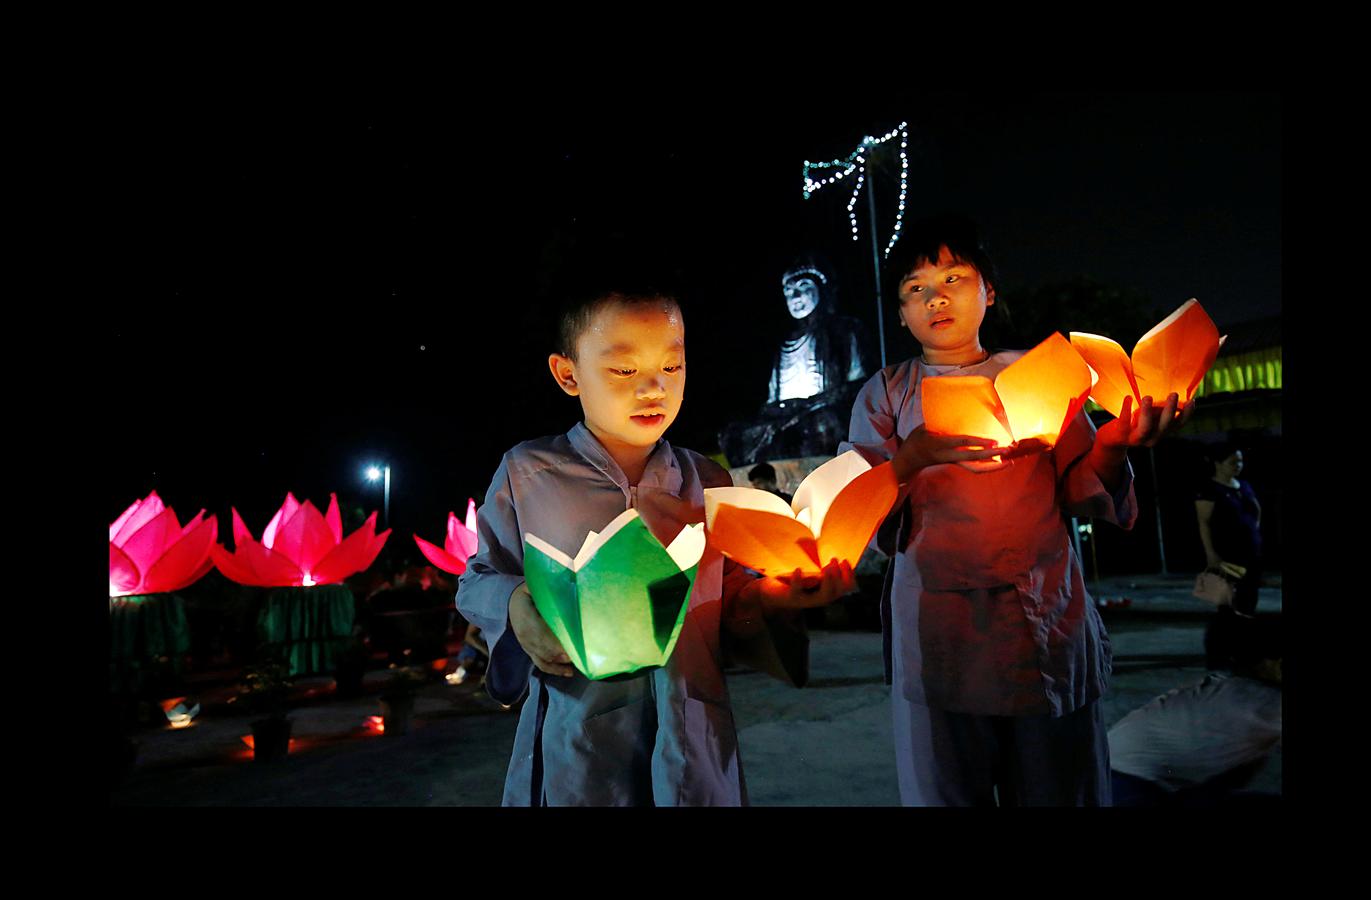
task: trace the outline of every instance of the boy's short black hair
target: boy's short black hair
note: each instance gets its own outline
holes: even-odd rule
[[[652,261],[650,256],[620,241],[590,248],[579,248],[576,252],[576,262],[561,272],[557,292],[560,296],[557,318],[556,352],[575,360],[577,342],[597,314],[606,307],[615,304],[629,306],[665,302],[681,309],[677,279],[670,268]]]
[[[775,482],[777,475],[773,466],[766,462],[761,462],[748,471],[748,477],[750,481],[755,481],[767,479]]]
[[[963,215],[945,212],[917,220],[906,226],[884,264],[884,276],[890,290],[898,300],[899,282],[904,276],[921,265],[936,262],[941,246],[946,246],[953,257],[976,268],[990,290],[998,286],[998,272],[975,223]]]

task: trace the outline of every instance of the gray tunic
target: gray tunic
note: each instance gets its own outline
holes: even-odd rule
[[[478,514],[479,550],[460,579],[456,602],[461,612],[484,632],[492,654],[486,684],[493,698],[510,705],[529,692],[521,713],[505,787],[504,805],[743,805],[747,799],[725,677],[723,635],[736,658],[802,685],[807,676],[807,639],[801,622],[791,616],[772,619],[749,637],[732,639],[732,597],[753,576],[707,547],[702,557],[678,642],[667,665],[640,678],[622,681],[590,681],[578,673],[567,679],[535,670],[508,624],[508,600],[523,580],[523,534],[532,533],[574,556],[589,530],[600,530],[628,507],[638,507],[657,537],[667,543],[685,520],[700,521],[704,487],[731,485],[727,472],[703,456],[659,441],[635,487],[582,422],[566,434],[522,443],[505,454]],[[676,521],[658,528],[664,509]]]
[[[897,699],[977,716],[1066,715],[1097,699],[1105,690],[1110,669],[1110,643],[1084,584],[1082,568],[1063,522],[1063,515],[1087,515],[1128,528],[1136,516],[1131,465],[1117,493],[1107,491],[1085,459],[1094,439],[1094,427],[1083,412],[1074,419],[1052,450],[1012,460],[997,470],[977,473],[952,463],[928,467],[916,475],[877,536],[879,548],[896,559],[881,600],[887,647],[887,678],[892,678]],[[920,378],[949,374],[993,377],[1024,353],[1004,350],[973,366],[926,366],[914,358],[880,371],[864,385],[853,408],[848,440],[838,451],[855,448],[874,463],[891,458],[903,439],[922,422]]]

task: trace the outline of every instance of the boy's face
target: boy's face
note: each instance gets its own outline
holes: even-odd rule
[[[649,447],[656,443],[679,414],[685,383],[684,326],[678,307],[669,301],[628,305],[616,302],[601,307],[577,342],[577,360],[553,353],[548,360],[552,373],[565,392],[580,399],[587,426],[608,449]]]
[[[978,270],[971,264],[954,259],[944,245],[936,262],[924,262],[901,278],[898,288],[900,320],[926,350],[953,351],[978,344],[979,332],[987,307],[994,304],[994,289],[987,287]]]

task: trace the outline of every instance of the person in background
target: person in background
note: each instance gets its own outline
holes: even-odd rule
[[[788,503],[792,502],[792,495],[779,490],[777,482],[777,475],[773,466],[763,461],[748,471],[748,478],[753,488],[770,492],[780,497]]]
[[[1207,567],[1214,568],[1226,563],[1244,568],[1247,572],[1236,582],[1232,604],[1218,607],[1207,626],[1204,641],[1207,669],[1229,669],[1233,661],[1233,648],[1250,626],[1256,610],[1261,579],[1261,506],[1251,485],[1239,478],[1244,466],[1243,450],[1230,442],[1211,448],[1207,455],[1213,466],[1213,476],[1201,484],[1195,502],[1200,539],[1204,547]]]

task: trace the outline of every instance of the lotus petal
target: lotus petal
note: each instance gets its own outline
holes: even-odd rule
[[[304,573],[289,559],[256,542],[247,542],[234,554],[247,565],[252,572],[255,579],[254,583],[263,586],[289,586],[302,584]]]
[[[1120,415],[1124,398],[1135,396],[1137,392],[1137,385],[1133,375],[1132,365],[1127,355],[1118,343],[1106,337],[1087,333],[1071,332],[1070,339],[1072,344],[1099,378],[1091,393],[1091,398],[1103,408],[1116,417]]]
[[[432,543],[414,535],[414,540],[425,557],[435,566],[445,571],[459,575],[465,572],[466,566],[465,560],[450,553]]]
[[[136,564],[114,544],[110,542],[110,581],[111,595],[134,593],[141,580],[141,575]]]
[[[251,567],[236,555],[230,553],[217,543],[211,546],[211,558],[214,564],[225,577],[237,583],[252,586],[268,586],[260,582],[257,575]]]
[[[180,538],[181,528],[172,509],[164,508],[161,512],[145,523],[128,537],[119,545],[122,551],[137,564],[140,570],[146,573],[172,543]],[[136,515],[132,521],[138,520]]]
[[[137,511],[144,501],[142,500],[135,500],[110,526],[109,535],[109,539],[112,543],[116,536],[123,526]]]
[[[132,506],[115,524],[120,524],[119,529],[112,534],[110,540],[122,548],[128,539],[150,521],[163,512],[164,505],[154,490],[148,497]]]
[[[333,536],[333,545],[337,545],[343,538],[343,532],[340,511],[336,493],[331,493],[329,506],[325,516],[326,523]]]
[[[1143,336],[1134,348],[1132,363],[1139,396],[1151,396],[1155,404],[1162,405],[1169,393],[1176,392],[1181,403],[1187,403],[1218,355],[1220,338],[1217,327],[1196,300],[1192,298]]]
[[[309,501],[305,501],[289,519],[284,521],[277,529],[272,551],[288,559],[302,572],[312,575],[319,562],[338,545],[325,519]]]
[[[311,575],[317,584],[340,582],[350,575],[367,567],[375,558],[375,554],[370,553],[372,543],[375,538],[375,528],[376,514],[374,511],[361,527],[348,536],[328,553],[315,567]]]
[[[969,435],[995,441],[1000,446],[1008,445],[1013,439],[1008,418],[992,381],[984,376],[939,376],[921,379],[921,401],[926,429],[934,434]]]
[[[217,537],[217,518],[212,516],[207,520],[199,521],[195,529],[177,540],[146,573],[142,591],[148,593],[175,591],[192,583],[201,571],[202,566],[209,556],[209,549]]]
[[[269,522],[263,534],[262,544],[269,549],[273,548],[278,529],[284,522],[288,521],[297,513],[300,504],[289,491],[282,506]]]
[[[236,508],[232,508],[232,531],[235,547],[240,546],[243,542],[255,540],[246,526]]]

